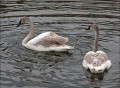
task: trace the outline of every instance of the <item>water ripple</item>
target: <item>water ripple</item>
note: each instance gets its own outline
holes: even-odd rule
[[[1,25],[0,23],[1,40],[0,44],[1,46],[0,51],[1,49],[1,70],[0,68],[1,74],[1,87],[6,88],[36,88],[84,88],[115,88],[119,87],[119,63],[120,65],[119,56],[119,41],[120,33],[119,26],[120,28],[119,21],[119,0],[97,0],[93,1],[87,0],[48,0],[34,0],[34,2],[31,0],[3,0],[0,5],[0,9],[1,13],[0,17]],[[27,16],[31,18],[35,24],[36,34],[37,35],[43,32],[49,31],[53,31],[61,35],[69,38],[69,45],[75,46],[75,49],[67,52],[38,52],[27,49],[21,45],[22,39],[28,34],[29,30],[28,25],[21,26],[17,29],[16,26],[19,20],[23,16]],[[92,75],[86,73],[82,67],[82,63],[84,55],[89,51],[92,50],[93,43],[94,39],[93,31],[86,31],[87,27],[91,24],[92,21],[95,21],[99,25],[100,31],[99,45],[99,49],[105,51],[112,62],[112,67],[109,72],[103,75],[103,80],[99,81],[91,81]]]

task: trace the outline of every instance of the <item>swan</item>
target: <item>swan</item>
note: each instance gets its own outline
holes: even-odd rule
[[[22,44],[23,46],[29,49],[37,51],[63,51],[71,49],[74,49],[74,47],[66,45],[67,41],[68,43],[68,38],[60,36],[55,33],[50,31],[48,32],[42,33],[37,36],[34,38],[33,39],[35,32],[34,25],[32,21],[31,22],[30,18],[26,17],[22,17],[19,22],[17,26],[17,27],[21,25],[22,24],[26,24],[26,23],[30,25],[30,29],[31,29],[27,36],[23,39]]]
[[[91,24],[88,28],[90,31],[90,29],[94,31],[95,35],[95,37],[93,51],[90,51],[87,53],[86,54],[84,57],[82,64],[82,65],[85,69],[89,69],[91,71],[89,72],[96,73],[102,73],[106,70],[108,70],[111,66],[111,62],[108,58],[105,52],[104,51],[100,51],[100,49],[98,52],[98,48],[99,34],[99,29],[96,23]]]

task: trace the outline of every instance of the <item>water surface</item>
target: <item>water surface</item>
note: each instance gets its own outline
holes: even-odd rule
[[[120,82],[119,76],[120,78],[119,65],[120,64],[119,57],[119,50],[120,28],[119,4],[119,0],[80,0],[41,0],[2,0],[0,5],[0,9],[1,13],[0,18],[1,24],[0,22],[1,42],[0,41],[1,49],[1,61],[0,59],[1,67],[1,88],[91,88],[95,87],[102,88],[117,88],[120,86],[119,82]],[[27,35],[29,31],[29,25],[24,25],[17,28],[16,26],[21,17],[28,16],[34,22],[36,31],[36,35],[37,35],[43,32],[49,31],[53,31],[61,35],[69,38],[68,45],[74,46],[76,48],[67,52],[38,52],[27,49],[21,45],[22,39]],[[99,49],[105,51],[112,63],[112,67],[104,76],[103,80],[99,81],[91,81],[82,67],[82,63],[84,55],[89,51],[92,50],[94,35],[92,31],[86,31],[86,29],[91,23],[91,21],[96,21],[99,26],[100,30]]]

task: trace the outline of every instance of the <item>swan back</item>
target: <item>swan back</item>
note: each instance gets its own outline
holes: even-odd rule
[[[32,39],[26,44],[28,45],[25,44],[24,46],[30,49],[38,51],[63,51],[71,49],[74,49],[74,47],[66,45],[67,44],[64,44],[68,42],[68,38],[64,37],[58,35],[53,32],[46,32],[44,33],[43,33]]]
[[[58,45],[63,45],[67,43],[68,42],[68,38],[60,36],[53,32],[47,32],[43,33],[32,39],[27,43],[29,43],[37,45],[41,45],[40,44],[44,46],[48,47],[55,44]]]
[[[95,52],[91,51],[89,52],[84,56],[84,60],[82,64],[84,65],[82,66],[88,69],[91,69],[89,70],[93,73],[100,73],[104,71],[106,68],[108,70],[111,66],[111,62],[108,58],[106,54],[102,51],[99,51]]]

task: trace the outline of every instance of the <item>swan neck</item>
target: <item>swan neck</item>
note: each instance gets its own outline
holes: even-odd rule
[[[23,45],[28,43],[28,41],[32,39],[34,35],[34,26],[33,22],[30,21],[28,24],[30,25],[30,31],[28,35],[27,34],[26,38],[23,39],[22,43]]]
[[[99,29],[96,29],[94,30],[95,34],[94,46],[93,50],[95,53],[98,49],[98,45],[99,37]]]

